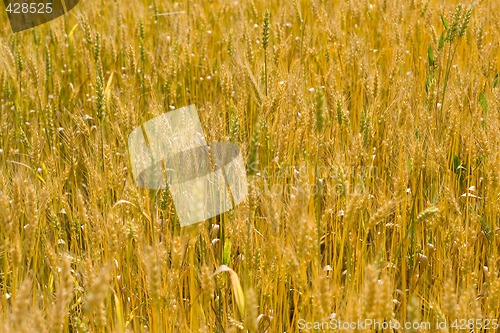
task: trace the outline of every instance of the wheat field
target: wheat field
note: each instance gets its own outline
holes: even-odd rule
[[[500,307],[500,25],[497,0],[462,3],[450,0],[316,0],[110,1],[86,0],[62,18],[14,35],[1,6],[0,38],[0,332],[333,332],[332,324],[370,320],[394,324],[433,323],[409,328],[348,327],[345,332],[497,332]],[[127,140],[131,131],[157,115],[191,104],[197,106],[207,141],[230,141],[240,146],[247,168],[249,195],[245,202],[226,213],[193,226],[180,228],[170,192],[137,188],[132,175]]]

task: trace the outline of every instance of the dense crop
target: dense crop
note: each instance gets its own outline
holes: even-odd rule
[[[498,0],[486,0],[474,5],[435,0],[193,1],[110,1],[84,0],[65,17],[14,35],[4,18],[0,26],[0,332],[297,332],[301,322],[367,319],[404,322],[447,321],[449,331],[454,320],[500,318],[500,70],[500,28]],[[247,201],[221,216],[190,227],[180,228],[169,191],[146,191],[134,185],[126,140],[131,131],[156,115],[190,104],[197,105],[207,141],[230,141],[240,145],[248,168],[249,194]]]

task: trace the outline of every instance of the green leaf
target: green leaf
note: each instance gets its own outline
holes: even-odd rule
[[[429,65],[430,67],[434,67],[434,57],[432,48],[429,44],[428,51],[428,55]]]
[[[441,15],[441,17],[442,23],[445,29],[448,30],[448,25],[443,15]]]
[[[456,155],[454,155],[453,158],[453,170],[456,174],[460,174],[461,173],[461,169],[463,169],[462,162],[460,158]]]
[[[438,48],[438,51],[441,51],[443,49],[445,42],[445,37],[443,32],[440,37]]]
[[[480,166],[484,161],[484,155],[480,155],[476,160],[476,167]]]
[[[479,220],[481,227],[482,230],[487,239],[491,241],[493,240],[493,229],[484,218],[484,217],[479,216]]]
[[[498,86],[499,74],[497,74],[494,79],[493,82],[493,88],[496,88]]]
[[[488,113],[488,105],[487,100],[483,92],[481,92],[479,96],[479,102],[482,108],[483,114],[483,116],[486,116]]]
[[[230,240],[228,239],[226,239],[224,244],[223,255],[223,264],[227,265],[229,263],[231,255],[231,250],[232,244]]]
[[[453,171],[458,177],[461,186],[464,186],[465,179],[468,171],[469,169],[468,165],[461,160],[456,154],[453,154]]]

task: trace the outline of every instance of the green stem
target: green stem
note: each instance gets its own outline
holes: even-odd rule
[[[268,96],[268,85],[267,68],[267,51],[268,50],[264,49],[264,62],[265,80],[265,95]]]
[[[442,122],[443,113],[445,97],[446,92],[450,73],[453,61],[457,48],[458,44],[456,44],[452,54],[451,52],[452,46],[450,43],[450,45],[448,55],[448,59],[446,69],[444,81],[443,91],[441,103],[441,109],[440,113],[441,121]]]
[[[319,179],[320,175],[318,172],[319,162],[320,164],[321,145],[318,141],[318,147],[316,164],[315,173],[315,184],[316,188],[314,189],[316,194],[315,197],[315,207],[317,235],[318,257],[318,265],[321,270],[321,196],[318,179]],[[326,243],[325,246],[326,248]]]

